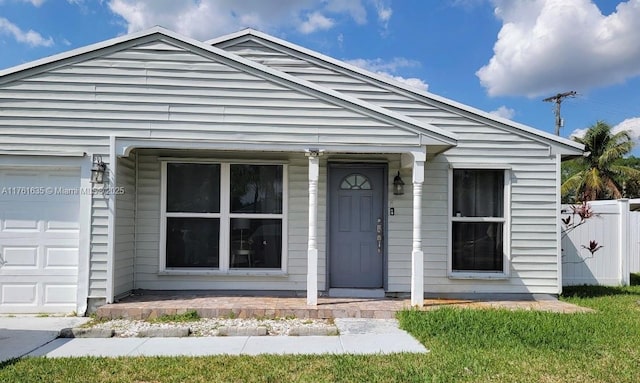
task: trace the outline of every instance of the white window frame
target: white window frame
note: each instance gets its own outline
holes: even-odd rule
[[[512,171],[510,166],[502,164],[460,163],[455,164],[450,164],[448,172],[448,204],[447,208],[448,224],[447,265],[448,279],[478,279],[495,280],[508,279],[510,275],[511,241],[511,183]],[[503,224],[503,269],[501,272],[489,271],[457,271],[452,269],[453,245],[453,222],[495,222]],[[475,170],[504,170],[503,203],[503,217],[455,217],[453,213],[453,171],[462,169]]]
[[[228,159],[221,160],[213,159],[209,160],[172,158],[168,159],[160,159],[161,168],[160,229],[159,260],[159,274],[164,275],[235,275],[240,276],[245,275],[252,276],[261,275],[270,276],[287,274],[288,236],[288,165],[281,161],[232,160]],[[190,268],[186,267],[170,268],[166,266],[166,239],[167,219],[173,217],[220,218],[219,249],[219,268]],[[167,163],[220,164],[220,213],[175,213],[166,211],[167,193]],[[283,181],[282,214],[262,214],[230,213],[230,165],[277,165],[282,166]],[[230,268],[230,226],[231,218],[245,218],[282,219],[281,268]]]

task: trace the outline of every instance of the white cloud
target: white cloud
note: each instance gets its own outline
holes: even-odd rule
[[[481,5],[488,0],[451,0],[450,3],[451,6],[456,7],[462,8],[469,11]]]
[[[374,6],[377,13],[378,21],[386,28],[388,27],[388,23],[391,18],[393,11],[390,5],[386,4],[383,0],[374,0]]]
[[[640,144],[640,117],[630,118],[626,119],[612,128],[612,132],[615,133],[625,130],[627,130],[632,139],[637,143],[635,144]]]
[[[361,0],[330,0],[327,5],[326,8],[327,11],[338,14],[347,13],[357,24],[361,25],[367,23],[367,12]]]
[[[13,36],[15,40],[21,43],[25,43],[30,46],[35,47],[43,46],[48,47],[53,45],[55,43],[51,37],[45,38],[40,34],[32,30],[24,31],[14,24],[5,18],[0,17],[0,34],[8,34]]]
[[[636,144],[640,144],[640,117],[632,117],[624,120],[618,124],[612,127],[611,132],[614,134],[624,130],[628,131],[629,135]],[[570,137],[576,137],[583,138],[588,129],[589,128],[585,128],[583,129],[577,129],[573,131],[570,135]]]
[[[589,128],[586,128],[582,129],[575,129],[569,136],[569,138],[577,137],[578,138],[583,138],[586,133],[588,129]]]
[[[30,3],[34,6],[36,7],[40,7],[45,1],[46,0],[22,0],[22,2],[26,2]]]
[[[381,58],[369,59],[360,59],[344,60],[353,65],[361,68],[395,80],[401,82],[418,89],[426,91],[428,90],[428,84],[421,79],[413,77],[406,78],[396,74],[401,68],[414,67],[420,66],[420,62],[400,57],[396,57],[390,60],[386,60]]]
[[[507,119],[511,119],[513,118],[515,114],[515,110],[511,108],[509,108],[503,105],[499,107],[495,110],[489,112],[489,113],[498,117],[504,118]]]
[[[605,16],[591,0],[493,0],[496,15],[503,23],[494,47],[494,55],[487,64],[478,70],[476,74],[490,95],[517,95],[538,96],[559,91],[572,90],[584,91],[590,88],[622,82],[626,79],[640,74],[640,0],[629,0],[618,5],[613,13]]]
[[[122,18],[129,33],[160,25],[177,32],[201,40],[205,40],[248,27],[259,29],[267,32],[287,28],[296,29],[304,33],[330,29],[346,18],[359,25],[367,23],[367,6],[372,7],[370,0],[248,0],[241,1],[231,0],[109,0],[108,5],[111,11]]]
[[[379,74],[388,77],[412,87],[424,91],[428,91],[428,84],[421,79],[413,77],[409,78],[405,78],[401,76],[395,76],[391,74],[384,72],[376,72]]]
[[[412,60],[401,57],[395,57],[389,60],[380,58],[370,59],[359,59],[345,60],[346,62],[358,67],[374,72],[385,71],[394,73],[402,68],[419,67],[420,63],[416,60]]]
[[[318,12],[315,12],[307,16],[307,20],[302,23],[298,28],[301,33],[305,34],[309,34],[314,32],[318,30],[326,30],[331,28],[334,24],[334,20],[326,17]]]

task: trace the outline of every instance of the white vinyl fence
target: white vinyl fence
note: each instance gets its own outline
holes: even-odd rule
[[[630,232],[629,236],[630,244],[630,250],[629,271],[632,273],[640,273],[640,200],[638,200],[637,204],[631,204],[632,208],[630,215],[630,222],[629,226]]]
[[[640,200],[622,200],[592,201],[588,203],[592,215],[583,221],[579,214],[575,214],[571,205],[562,205],[563,230],[562,239],[562,277],[564,286],[575,285],[629,285],[629,273],[640,272],[640,211],[631,211],[640,209]],[[569,223],[565,221],[570,217]]]

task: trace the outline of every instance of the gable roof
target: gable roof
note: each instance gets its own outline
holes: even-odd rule
[[[433,145],[441,151],[458,144],[456,135],[437,127],[341,93],[318,85],[263,65],[210,45],[181,35],[161,27],[157,26],[146,30],[108,40],[10,68],[0,71],[0,86],[22,78],[117,51],[142,43],[161,40],[181,47],[204,57],[210,57],[229,66],[312,96],[367,116],[393,125],[416,134],[420,137],[420,145]]]
[[[206,41],[205,43],[223,48],[251,40],[291,55],[330,67],[348,75],[353,76],[389,90],[393,92],[405,95],[424,103],[438,107],[480,122],[528,136],[533,139],[547,144],[556,147],[560,154],[571,156],[582,155],[584,146],[574,141],[564,138],[503,118],[495,116],[483,111],[429,92],[417,89],[395,80],[369,71],[267,34],[253,29],[249,28],[237,32]]]

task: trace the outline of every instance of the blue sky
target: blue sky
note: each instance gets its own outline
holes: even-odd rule
[[[437,94],[549,132],[554,130],[553,104],[540,101],[556,93],[575,90],[579,95],[562,103],[562,115],[565,125],[560,134],[566,137],[600,120],[605,120],[617,129],[629,129],[637,143],[640,138],[640,0],[269,0],[0,0],[0,70],[5,68],[157,25],[203,41],[247,27],[252,27],[303,46],[389,76]],[[640,147],[633,154],[640,155]]]

